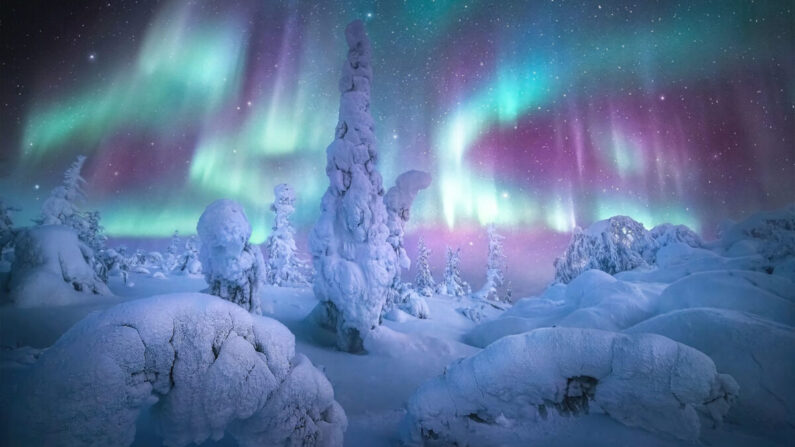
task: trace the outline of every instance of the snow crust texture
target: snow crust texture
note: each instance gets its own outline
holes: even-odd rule
[[[207,292],[235,303],[254,314],[261,313],[259,291],[265,276],[265,265],[260,249],[249,242],[251,226],[241,205],[234,201],[222,198],[210,204],[201,216],[197,225],[197,232],[201,242],[199,257],[203,273],[208,285]]]
[[[17,307],[32,307],[75,304],[96,299],[95,295],[111,295],[110,291],[91,266],[93,254],[90,248],[80,241],[72,228],[61,225],[42,225],[21,230],[15,241],[15,255],[7,285],[10,299]]]
[[[339,115],[335,139],[328,147],[326,171],[330,184],[321,201],[321,214],[310,235],[309,242],[316,274],[313,286],[316,296],[320,299],[326,324],[336,332],[337,347],[345,351],[355,352],[363,350],[363,340],[370,331],[378,325],[388,292],[399,267],[395,251],[388,241],[387,213],[383,199],[384,193],[381,176],[376,167],[377,153],[373,130],[374,122],[370,112],[370,90],[372,75],[370,44],[361,21],[355,21],[346,26],[346,39],[349,49],[339,86],[341,93]]]
[[[141,411],[151,411],[167,446],[179,446],[222,438],[227,432],[241,445],[340,445],[347,422],[344,412],[336,402],[329,381],[302,355],[295,355],[293,335],[275,320],[252,315],[234,304],[204,294],[176,294],[159,296],[125,303],[86,317],[61,337],[56,344],[43,353],[19,386],[18,393],[26,398],[15,399],[12,425],[20,445],[48,445],[83,446],[130,445],[135,438],[136,421]]]

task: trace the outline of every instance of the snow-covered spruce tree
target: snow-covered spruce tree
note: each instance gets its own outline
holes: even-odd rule
[[[19,211],[19,209],[14,207],[5,205],[4,201],[0,198],[0,253],[7,246],[11,244],[13,241],[15,233],[13,221],[10,213]]]
[[[209,287],[204,291],[235,303],[252,313],[257,314],[261,313],[259,291],[265,275],[265,267],[260,249],[250,243],[251,227],[242,206],[233,200],[221,199],[209,204],[197,223],[197,232],[201,242],[200,259],[204,276]]]
[[[165,253],[162,257],[163,262],[162,263],[161,268],[164,273],[170,272],[176,268],[179,259],[181,240],[179,236],[179,231],[175,230],[172,235]]]
[[[361,21],[355,21],[346,26],[346,40],[349,47],[348,56],[343,66],[340,88],[341,94],[338,123],[334,141],[328,146],[326,171],[330,184],[322,199],[320,216],[310,235],[309,241],[315,269],[314,291],[321,303],[314,315],[324,325],[336,331],[337,345],[341,350],[353,352],[363,351],[363,341],[367,334],[380,323],[380,315],[397,268],[396,252],[388,242],[387,214],[383,201],[384,193],[381,176],[376,167],[377,152],[373,130],[374,122],[369,109],[372,73],[370,45]]]
[[[185,240],[185,251],[180,257],[175,270],[182,274],[191,275],[198,275],[202,273],[201,263],[199,260],[199,245],[196,236],[191,236]]]
[[[415,293],[411,293],[411,288],[403,286],[401,279],[402,269],[410,269],[411,261],[406,252],[404,245],[404,239],[405,227],[410,218],[410,208],[419,191],[428,187],[432,180],[428,173],[416,170],[410,170],[397,177],[395,185],[388,190],[384,197],[384,202],[388,216],[387,225],[389,229],[388,241],[395,251],[399,266],[395,272],[388,295],[385,311],[397,306],[405,311],[415,309],[427,309],[427,304],[411,304],[407,301],[423,300],[423,298]],[[423,316],[427,317],[427,312],[423,312]]]
[[[414,283],[414,290],[423,296],[428,297],[432,296],[436,285],[430,270],[429,259],[431,251],[430,250],[425,243],[423,238],[421,236],[418,243],[417,270]]]
[[[451,296],[464,296],[472,292],[469,284],[462,279],[460,273],[460,247],[453,251],[451,247],[447,247],[446,258],[446,263],[443,282],[439,284],[437,291],[440,294]]]
[[[63,184],[53,189],[49,197],[44,201],[41,211],[41,216],[34,221],[41,225],[67,225],[75,227],[70,221],[74,216],[79,215],[79,210],[77,206],[77,202],[83,199],[84,195],[82,185],[86,182],[81,176],[81,171],[85,161],[86,157],[81,154],[65,172]]]
[[[274,189],[274,201],[269,209],[276,214],[271,234],[268,238],[265,245],[267,256],[267,284],[279,286],[301,286],[309,284],[304,273],[308,267],[297,255],[297,250],[294,238],[295,232],[289,220],[295,209],[296,194],[290,185],[284,183],[277,185]]]
[[[482,299],[490,299],[500,301],[497,293],[499,288],[503,285],[504,281],[505,257],[503,253],[503,243],[504,237],[497,233],[494,223],[487,225],[488,243],[488,253],[487,264],[486,281],[481,290],[476,293],[476,297]]]

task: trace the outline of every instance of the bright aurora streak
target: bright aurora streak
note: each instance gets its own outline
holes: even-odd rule
[[[521,2],[428,1],[252,2],[168,2],[146,6],[112,2],[36,5],[21,1],[3,7],[4,39],[5,44],[0,186],[5,201],[24,208],[19,220],[28,221],[76,154],[86,154],[87,208],[100,209],[107,232],[118,237],[163,237],[175,230],[193,234],[197,218],[208,202],[223,196],[243,202],[254,225],[256,242],[268,234],[273,185],[289,181],[301,195],[295,221],[304,230],[314,222],[327,181],[324,171],[326,145],[332,140],[338,103],[337,79],[344,47],[342,28],[351,19],[364,17],[374,46],[375,68],[373,105],[381,154],[380,166],[387,185],[401,172],[415,167],[433,173],[432,189],[421,194],[412,217],[414,230],[454,233],[495,221],[508,232],[563,232],[615,214],[628,214],[648,225],[666,222],[683,223],[710,235],[721,220],[792,202],[795,189],[795,35],[791,2],[705,1],[661,2]],[[27,29],[26,17],[35,17],[41,29]]]

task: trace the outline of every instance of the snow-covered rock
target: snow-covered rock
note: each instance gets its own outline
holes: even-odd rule
[[[77,235],[72,228],[60,225],[44,225],[25,229],[20,231],[15,241],[15,257],[8,280],[8,296],[11,302],[20,307],[31,307],[74,304],[97,299],[96,295],[111,295],[110,291],[90,265],[93,254],[87,246],[78,240]]]
[[[790,439],[795,439],[795,385],[792,380],[792,375],[795,370],[795,329],[746,313],[722,309],[696,308],[670,312],[645,321],[627,330],[628,333],[656,333],[695,348],[709,356],[719,370],[734,377],[740,386],[739,399],[727,415],[727,420],[754,428],[788,430]]]
[[[443,375],[422,385],[408,403],[408,412],[403,423],[402,438],[410,445],[479,445],[530,445],[547,418],[600,412],[623,424],[692,441],[699,439],[701,427],[699,411],[719,424],[738,394],[737,384],[731,376],[718,373],[711,359],[697,350],[655,334],[627,335],[595,330],[560,328],[548,328],[502,339],[474,356],[452,364]]]
[[[664,313],[672,310],[688,308],[705,307],[736,310],[752,313],[774,321],[790,325],[795,324],[795,284],[784,278],[759,272],[736,270],[722,270],[696,273],[681,279],[666,288],[658,299],[658,313]]]
[[[197,232],[202,244],[199,255],[203,273],[209,287],[206,292],[233,302],[253,313],[257,314],[261,313],[259,291],[265,277],[265,268],[261,250],[249,242],[251,227],[242,206],[233,200],[221,199],[209,204],[197,223]]]
[[[204,294],[174,294],[127,302],[88,316],[63,335],[54,346],[45,351],[19,384],[9,426],[15,430],[14,436],[19,445],[130,445],[135,437],[137,420],[141,411],[151,411],[155,423],[159,425],[165,445],[180,446],[221,438],[228,432],[240,445],[340,445],[347,422],[344,412],[336,402],[330,383],[304,356],[294,354],[294,337],[284,326],[272,319],[253,315],[226,301]]]
[[[377,152],[373,130],[374,121],[370,113],[370,89],[372,73],[370,44],[361,21],[354,21],[346,27],[346,39],[349,49],[339,86],[341,94],[338,122],[334,140],[328,147],[326,172],[329,179],[329,186],[321,200],[321,214],[310,235],[309,242],[316,274],[313,286],[316,295],[324,308],[313,314],[325,320],[323,324],[336,332],[337,347],[345,351],[355,352],[363,350],[363,340],[379,323],[388,292],[399,266],[394,249],[388,242],[387,212],[383,200],[384,192],[381,176],[376,166]]]

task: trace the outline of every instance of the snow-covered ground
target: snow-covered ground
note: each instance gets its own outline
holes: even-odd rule
[[[325,442],[332,446],[345,426],[344,446],[441,445],[504,446],[537,445],[722,445],[790,446],[795,438],[795,289],[790,242],[794,210],[739,224],[726,233],[731,237],[699,247],[671,238],[656,244],[653,262],[613,274],[589,269],[548,287],[541,296],[522,298],[505,310],[472,297],[428,296],[429,319],[419,319],[394,308],[364,340],[364,354],[339,351],[332,332],[321,328],[314,319],[318,301],[311,289],[263,286],[259,291],[264,317],[252,316],[234,304],[198,292],[208,287],[204,278],[149,272],[109,278],[110,295],[84,293],[73,305],[56,298],[53,306],[0,305],[0,392],[3,445],[14,445],[11,428],[28,425],[41,429],[38,440],[59,440],[63,431],[84,433],[73,438],[139,445],[176,444],[233,445],[237,442],[299,440],[297,445]],[[633,255],[627,245],[602,259]],[[567,266],[576,266],[589,252],[581,249]],[[102,438],[106,425],[118,426],[109,438]],[[100,412],[97,401],[116,410]],[[229,386],[242,379],[244,388]]]

